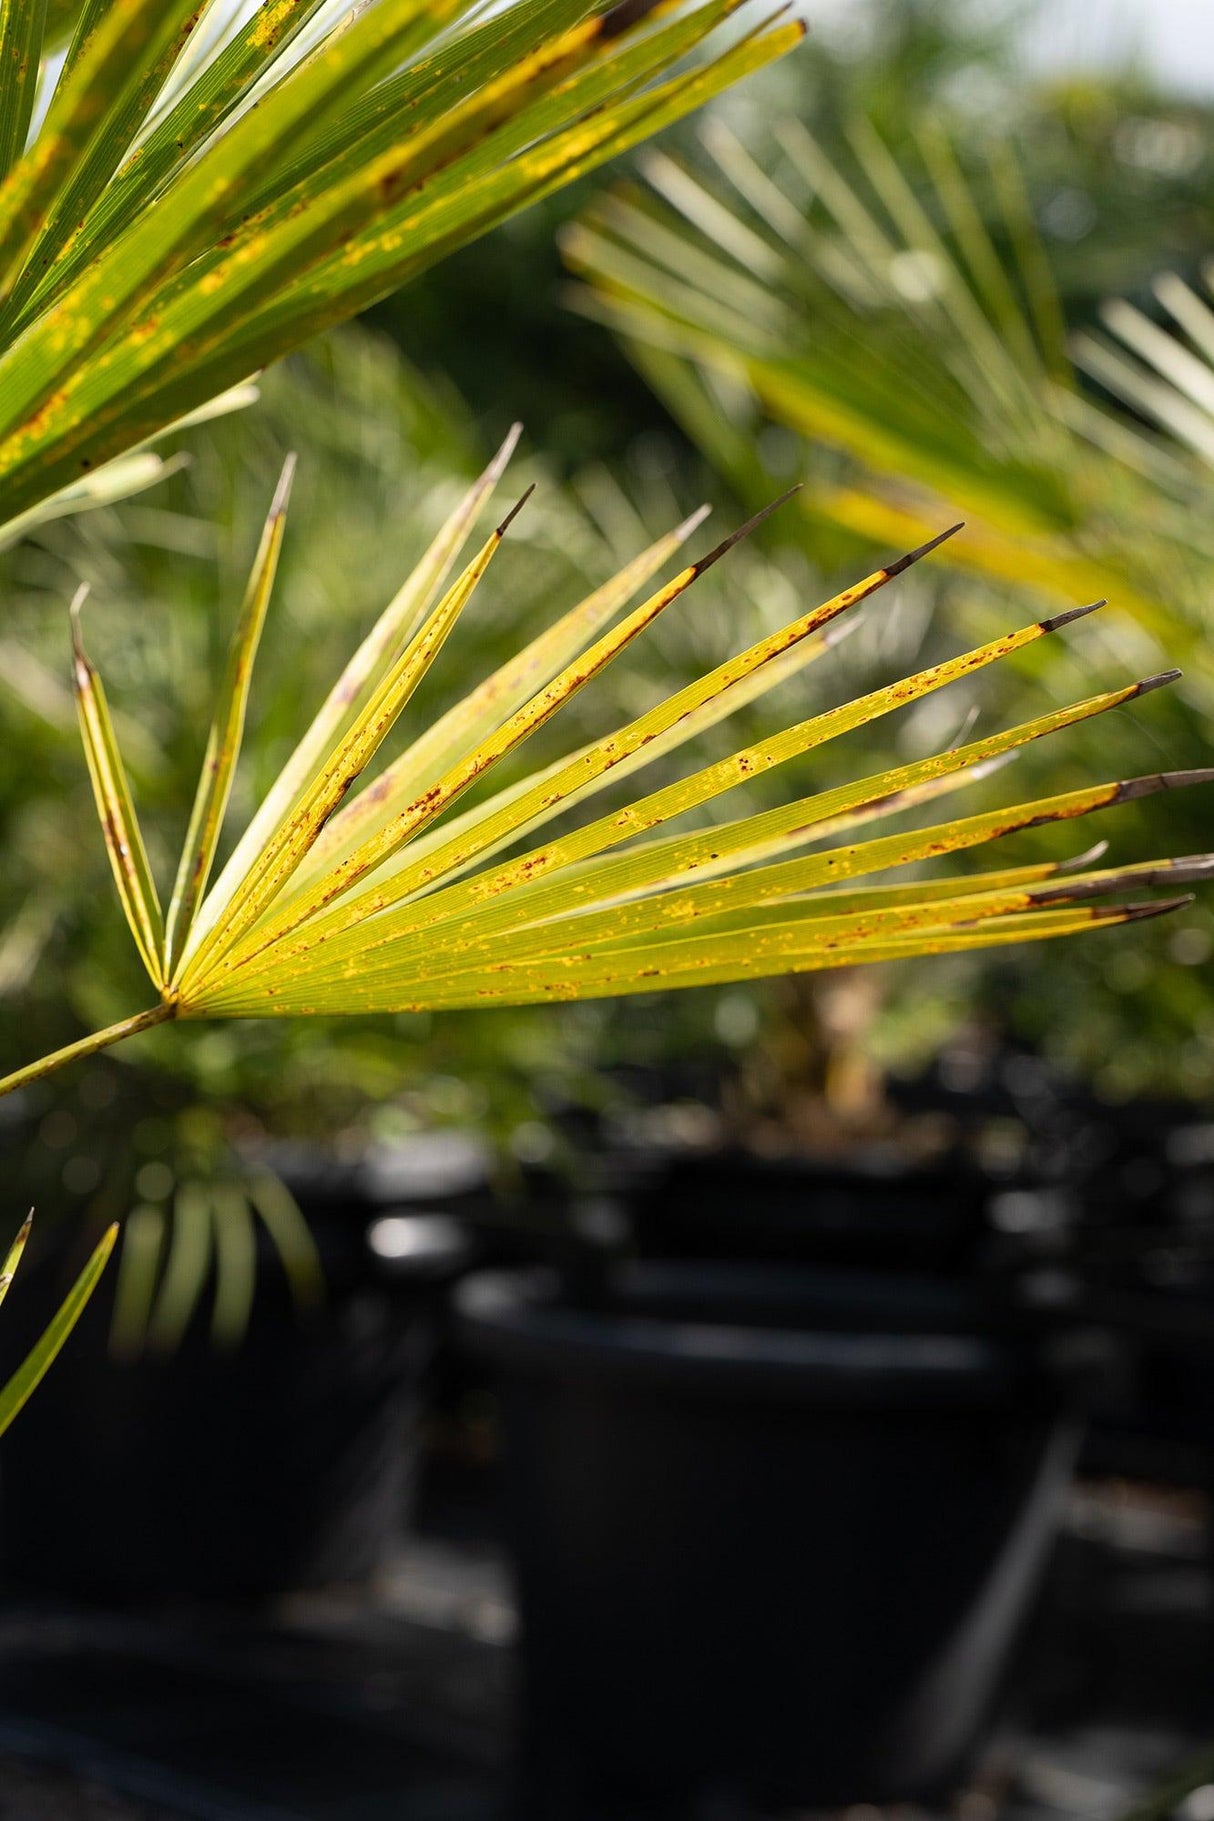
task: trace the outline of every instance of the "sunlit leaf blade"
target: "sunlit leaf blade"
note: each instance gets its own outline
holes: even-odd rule
[[[1121,400],[1192,451],[1207,468],[1214,464],[1214,308],[1176,273],[1161,273],[1153,283],[1155,297],[1169,322],[1163,327],[1123,300],[1109,300],[1101,313],[1106,328],[1119,346],[1114,346],[1096,333],[1079,334],[1072,345],[1077,364]],[[1210,269],[1204,277],[1206,294],[1214,293]]]
[[[31,1209],[21,1226],[0,1267],[0,1303],[2,1303],[11,1285],[27,1243],[32,1226],[33,1210]]]
[[[49,1326],[19,1368],[0,1391],[0,1434],[4,1433],[31,1395],[57,1356],[80,1316],[109,1258],[117,1238],[118,1228],[116,1223],[107,1230]]]
[[[425,860],[438,848],[454,842],[466,857],[447,866],[443,880],[450,882],[471,866],[487,861],[550,821],[694,739],[814,662],[839,642],[854,622],[846,622],[805,638],[785,652],[755,668],[688,713],[680,721],[562,797],[539,802],[517,826],[507,812],[525,795],[561,776],[570,765],[581,764],[595,752],[598,742],[589,742],[579,750],[516,782],[459,816],[444,819],[439,827],[410,841],[405,852],[372,874],[367,885],[378,887],[391,881],[399,871]],[[497,831],[482,842],[468,838],[490,820]]]
[[[80,630],[81,591],[73,604],[74,682],[80,726],[88,767],[111,866],[122,906],[147,972],[157,987],[165,985],[163,916],[100,679],[84,653]]]
[[[46,20],[46,0],[0,0],[0,181],[4,180],[24,150],[32,116]]]
[[[194,912],[208,881],[220,835],[242,741],[251,676],[278,565],[295,462],[288,457],[267,518],[229,650],[216,711],[208,737],[200,778],[167,918],[165,968],[169,978],[173,974],[192,923]]]
[[[114,87],[110,105],[101,114],[86,145],[56,189],[54,201],[41,221],[11,291],[12,320],[19,319],[23,303],[32,296],[60,253],[76,239],[149,112],[189,38],[196,29],[212,0],[179,0],[148,4],[144,1],[133,27],[125,28],[121,44],[126,53],[121,84],[107,76]],[[94,95],[101,93],[93,51],[112,27],[109,19],[101,22],[85,54],[86,64],[74,79]],[[72,85],[73,78],[65,75],[56,92],[57,103]]]
[[[504,460],[505,450],[465,498],[352,661],[254,821],[206,902],[158,1005],[0,1081],[2,1093],[159,1022],[187,1018],[428,1011],[630,994],[1036,940],[1158,915],[1184,900],[1132,901],[1124,893],[1205,880],[1214,873],[1212,855],[1091,869],[1102,847],[1065,864],[1034,859],[973,876],[866,882],[1155,793],[1214,781],[1214,770],[1160,773],[1077,788],[933,824],[871,835],[870,824],[903,816],[989,777],[1023,746],[1113,710],[1179,677],[1173,670],[1103,691],[979,737],[860,778],[720,820],[716,800],[841,737],[1020,653],[1093,612],[1100,601],[1033,622],[740,747],[512,857],[498,857],[547,822],[786,680],[843,633],[847,614],[961,529],[956,525],[761,639],[629,722],[452,817],[446,812],[577,694],[774,507],[769,507],[617,619],[629,599],[683,540],[683,525],[562,618],[442,717],[338,815],[486,573],[512,512],[435,604],[433,598]],[[213,1326],[234,1341],[248,1312],[249,1210],[222,1207],[211,1184],[180,1187],[169,1257],[146,1321],[149,1340],[169,1347],[185,1332],[213,1263],[217,1271]],[[263,543],[216,720],[224,786],[206,792],[186,851],[213,853],[248,684],[247,665],[266,604],[281,496]],[[316,1274],[290,1205],[266,1182],[249,1196],[279,1246],[296,1292],[309,1294]],[[100,695],[86,672],[90,767],[105,771],[98,806],[125,828],[129,804]],[[138,905],[143,880],[115,867],[124,904]]]
[[[1098,787],[962,819],[946,825],[842,847],[633,902],[549,919],[514,933],[504,932],[457,944],[433,943],[424,986],[428,997],[449,975],[490,979],[531,963],[557,962],[567,972],[583,960],[591,966],[598,951],[623,947],[660,955],[684,939],[699,945],[731,931],[759,934],[766,921],[765,912],[780,920],[789,914],[781,900],[805,897],[798,926],[804,936],[846,946],[865,938],[871,929],[894,927],[890,920],[923,918],[934,926],[955,920],[951,903],[930,887],[921,901],[912,887],[901,905],[837,911],[829,896],[806,897],[837,882],[966,850],[1033,826],[1078,818],[1123,799],[1125,785]],[[1159,883],[1169,867],[1155,862],[1150,869],[1113,869],[1101,875],[1081,875],[1049,889],[1020,887],[993,893],[998,914],[1040,903],[1089,897],[1095,882],[1103,892]],[[1176,883],[1204,876],[1211,863],[1205,859],[1170,863]],[[360,969],[357,990],[375,991],[375,959]],[[968,900],[991,883],[986,881],[963,894],[962,915],[976,914]],[[377,963],[381,974],[394,968],[390,951]]]
[[[31,302],[34,309],[53,296],[162,189],[178,166],[202,145],[290,45],[324,0],[279,0],[277,5],[263,7],[205,68],[123,164],[70,247],[61,248]]]
[[[386,0],[332,46],[328,70],[313,58],[291,82],[280,85],[180,176],[172,206],[144,211],[114,246],[100,253],[60,298],[55,313],[39,320],[0,359],[0,423],[7,431],[54,390],[61,394],[78,361],[152,296],[177,259],[198,252],[198,242],[222,231],[226,208],[253,171],[263,167],[317,111],[333,107],[345,88],[377,65],[399,29],[399,17],[414,11],[414,0]],[[64,79],[44,131],[23,166],[10,177],[11,208],[21,200],[19,185],[31,193],[24,214],[34,215],[33,199],[58,182],[76,154],[76,140],[93,124],[106,99],[104,55],[120,57],[127,13],[148,18],[159,10],[159,0],[115,0],[99,27],[92,61]],[[25,217],[14,211],[0,240],[0,257],[20,258]],[[0,209],[9,200],[0,191]],[[133,377],[124,365],[125,384]]]
[[[419,563],[359,646],[268,793],[203,906],[194,931],[199,940],[207,934],[275,830],[315,778],[336,738],[346,727],[387,655],[412,635],[450,571],[483,506],[491,496],[518,442],[522,427],[515,424],[490,464],[462,497],[438,531]]]
[[[196,974],[213,954],[220,956],[233,946],[275,898],[378,749],[433,662],[492,561],[518,509],[517,505],[481,548],[386,673],[348,729],[339,737],[318,776],[272,835],[230,902],[224,929],[213,928],[196,951],[191,965]]]
[[[196,0],[113,0],[97,12],[96,22],[58,82],[43,130],[0,188],[0,295],[8,296],[25,261],[43,241],[56,239],[64,212],[88,206],[120,158],[200,10]]]
[[[425,861],[409,866],[387,883],[336,904],[322,919],[320,913],[440,814],[444,808],[554,715],[774,507],[769,507],[659,589],[519,710],[489,739],[316,884],[293,901],[252,938],[253,954],[263,953],[306,920],[314,920],[325,941],[483,852],[490,844],[521,829],[538,810],[562,803],[642,748],[682,724],[713,697],[824,628],[927,553],[940,538],[877,571],[676,694],[645,715],[596,744],[473,829],[460,845],[443,844]],[[226,971],[251,957],[230,957]],[[204,976],[194,975],[195,991]]]
[[[737,0],[710,0],[680,12],[648,1],[595,15],[583,0],[510,0],[490,18],[473,0],[378,0],[374,6],[318,7],[313,0],[267,0],[220,31],[195,0],[89,0],[41,129],[0,190],[0,289],[9,299],[0,339],[0,509],[13,518],[150,437],[316,332],[388,292],[449,250],[666,124],[797,42],[800,25],[760,26],[700,66],[668,76],[732,11]]]
[[[466,186],[440,178],[430,188],[430,199],[355,242],[351,253],[332,257],[286,290],[280,300],[252,317],[237,337],[203,366],[210,388],[272,357],[267,353],[288,331],[294,341],[320,332],[415,277],[435,258],[458,249],[516,209],[538,201],[669,125],[725,88],[792,49],[803,34],[799,25],[775,30],[724,53],[706,72],[678,79],[612,109],[605,109],[509,161],[508,168],[493,166]]]
[[[494,814],[467,824],[417,858],[406,847],[399,870],[383,873],[371,888],[309,923],[298,942],[275,952],[275,965],[286,955],[326,944],[444,879],[539,820],[585,797],[588,783],[608,777],[618,763],[645,753],[665,733],[688,734],[701,708],[774,662],[806,636],[870,594],[910,559],[902,560],[754,646],[703,679],[535,781],[527,790],[511,795]],[[793,727],[767,741],[751,746],[571,833],[546,849],[540,849],[428,902],[419,919],[424,926],[456,903],[471,903],[537,880],[677,817],[817,746],[990,664],[1056,629],[1058,621],[1040,622]],[[973,762],[991,757],[1019,739],[1031,738],[1139,693],[1141,684],[1083,705],[972,749]],[[260,947],[240,959],[248,966],[288,934],[286,913],[280,921],[255,934]],[[967,762],[967,757],[948,755],[929,764],[946,771]],[[405,908],[394,921],[380,920],[382,930],[410,924],[414,914]]]
[[[378,780],[331,820],[307,859],[309,874],[352,850],[378,826],[384,825],[468,751],[490,737],[497,726],[558,673],[676,551],[707,515],[703,507],[561,618],[425,731]]]
[[[934,901],[955,899],[1018,887],[1040,884],[1076,869],[1074,861],[1043,861],[996,871],[955,874],[932,880],[917,879],[912,884],[870,885],[847,889],[834,886],[811,895],[819,911],[832,917],[909,904],[924,905]],[[1106,842],[1097,844],[1083,857],[1085,861],[1105,852]]]
[[[1077,932],[1098,923],[1114,923],[1143,914],[1144,907],[1086,907],[1077,911],[994,917],[979,935],[980,921],[967,914],[958,924],[944,918],[912,936],[884,934],[837,939],[816,936],[810,919],[798,919],[757,929],[749,923],[742,932],[710,935],[669,944],[643,943],[609,952],[595,961],[564,955],[513,968],[506,964],[430,984],[382,984],[373,1002],[377,1010],[448,1011],[620,996],[734,982],[965,949],[972,946]],[[270,1003],[263,1010],[284,1015],[366,1011],[368,1001],[356,990],[332,996],[319,989],[292,1002]],[[1191,900],[1183,897],[1148,907],[1152,914],[1161,914]]]
[[[570,916],[607,902],[622,928],[633,914],[621,908],[621,900],[757,861],[846,828],[858,809],[896,810],[915,805],[923,785],[988,764],[991,758],[1131,699],[1138,690],[1132,685],[945,754],[727,824],[641,846],[577,871],[570,863],[610,844],[610,821],[586,842],[579,832],[548,850],[387,915],[313,952],[303,947],[271,973],[249,968],[243,986],[216,993],[215,1009],[248,1011],[261,999],[271,1010],[293,1002],[293,979],[309,1006],[326,987],[349,995],[371,985],[377,965],[427,991],[445,952],[488,940],[498,944],[512,928],[556,917],[570,918],[569,929],[583,927]],[[826,869],[816,884],[851,875],[857,853],[886,866],[953,851],[952,831],[961,830],[955,845],[964,848],[971,827],[985,842],[1020,827],[1012,810],[997,813],[929,832],[924,853],[914,846],[921,836],[897,836],[832,853],[808,864]],[[1105,785],[1066,797],[1059,814],[1078,815],[1179,783],[1206,782],[1212,773],[1192,773]],[[1027,821],[1058,819],[1038,803],[1029,807]],[[807,873],[797,890],[810,890],[814,882]]]
[[[302,135],[272,180],[251,198],[254,207],[297,189],[310,178],[326,181],[349,174],[361,160],[390,148],[402,116],[416,114],[429,121],[445,88],[459,72],[461,89],[469,91],[502,75],[541,38],[566,31],[585,19],[587,0],[520,0],[507,11],[485,17],[483,8],[476,8],[469,29],[449,35],[434,53],[408,65],[371,90],[332,121]],[[446,0],[434,10],[434,24],[441,24],[449,13],[470,11],[461,0]]]

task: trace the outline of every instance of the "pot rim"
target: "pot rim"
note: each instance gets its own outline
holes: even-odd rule
[[[460,1283],[453,1297],[458,1326],[468,1345],[510,1372],[536,1377],[622,1382],[660,1389],[886,1409],[1006,1405],[1033,1388],[1057,1401],[1057,1375],[1030,1340],[983,1330],[976,1310],[964,1324],[956,1307],[951,1320],[908,1326],[893,1319],[894,1280],[840,1273],[750,1269],[740,1277],[735,1267],[665,1264],[631,1266],[615,1283],[625,1307],[580,1308],[563,1299],[557,1273],[541,1268],[475,1272]],[[850,1296],[861,1297],[866,1281],[881,1288],[880,1325],[848,1329],[806,1325],[808,1316],[826,1310],[833,1279],[846,1277]],[[731,1317],[728,1304],[761,1290],[766,1279],[790,1320],[774,1327]],[[660,1293],[702,1297],[703,1315],[668,1317],[653,1307]],[[926,1286],[910,1279],[910,1295]]]

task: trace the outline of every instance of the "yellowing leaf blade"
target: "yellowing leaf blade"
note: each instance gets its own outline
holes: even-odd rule
[[[439,815],[458,796],[551,717],[782,500],[775,502],[647,599],[504,724],[488,741],[314,886],[293,899],[265,929],[255,932],[251,948],[228,959],[227,972],[268,951],[307,920],[326,941],[471,858],[525,823],[536,810],[548,810],[680,724],[715,697],[822,629],[928,552],[939,539],[877,571],[676,694],[627,727],[586,750],[585,756],[507,804],[496,816],[476,825],[460,849],[443,843],[427,861],[408,867],[386,887],[346,897],[352,886]]]
[[[144,965],[158,990],[166,985],[162,912],[101,681],[84,652],[78,623],[83,590],[73,604],[74,682],[81,732],[98,812],[120,901]]]
[[[33,1211],[32,1209],[23,1222],[0,1267],[0,1303],[2,1303],[11,1285],[27,1243],[32,1226]]]
[[[516,423],[490,463],[449,514],[415,568],[359,646],[282,770],[204,903],[194,932],[196,940],[207,936],[278,825],[302,797],[393,648],[411,636],[445,580],[476,519],[500,479],[522,432]],[[193,952],[193,943],[186,950],[187,959]]]
[[[375,754],[426,673],[497,552],[514,512],[497,528],[392,665],[326,759],[312,785],[274,831],[230,901],[223,925],[215,925],[180,975],[183,997],[206,967],[221,957],[254,925],[289,880],[328,820]]]
[[[278,565],[295,462],[293,456],[287,460],[267,519],[229,650],[217,708],[210,729],[199,782],[168,914],[166,930],[166,972],[172,977],[191,929],[194,913],[207,884],[221,832],[243,736],[251,676]]]

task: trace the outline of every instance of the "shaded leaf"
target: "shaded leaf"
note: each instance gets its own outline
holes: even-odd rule
[[[79,1318],[111,1254],[118,1235],[116,1223],[107,1230],[66,1298],[44,1333],[21,1365],[0,1391],[0,1436],[4,1433],[38,1385],[58,1354]]]

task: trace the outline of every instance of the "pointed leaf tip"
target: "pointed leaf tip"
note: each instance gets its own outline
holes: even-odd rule
[[[491,487],[500,478],[518,446],[524,427],[521,421],[516,420],[511,426],[505,438],[484,473],[484,479]]]
[[[1167,861],[1163,869],[1169,877],[1185,883],[1197,882],[1214,877],[1214,853],[1206,853],[1178,857]]]
[[[1107,853],[1109,848],[1109,840],[1100,840],[1081,853],[1059,863],[1058,871],[1063,872],[1077,871],[1088,865],[1093,864]]]
[[[536,489],[536,483],[531,483],[498,526],[495,534],[499,539],[504,537],[507,531],[534,493]]]
[[[860,618],[856,616],[831,622],[816,636],[823,649],[830,649],[855,633],[862,622]]]
[[[1107,604],[1107,598],[1101,598],[1091,603],[1070,609],[1052,617],[1039,622],[1042,632],[1052,633],[1099,610]]]
[[[297,468],[297,454],[292,450],[285,458],[270,508],[269,519],[273,521],[283,516],[287,509]]]
[[[0,1303],[2,1303],[11,1285],[20,1262],[31,1230],[34,1210],[31,1208],[3,1259],[0,1269]]]
[[[1154,794],[1162,790],[1185,788],[1189,786],[1214,781],[1214,768],[1151,774],[1125,781],[1118,785],[1115,801],[1127,801]]]
[[[1214,854],[1207,853],[1163,860],[1036,887],[1027,894],[1037,905],[1064,901],[1073,903],[1088,898],[1105,896],[1112,891],[1137,887],[1158,887],[1199,882],[1214,875]]]
[[[74,657],[78,681],[82,681],[88,674],[88,662],[84,651],[81,621],[82,609],[90,591],[88,583],[81,583],[76,590],[69,605],[69,619]]]
[[[942,545],[964,528],[965,521],[959,521],[924,543],[884,567],[884,572],[887,577],[892,578],[900,574]]]
[[[1139,681],[1135,690],[1136,696],[1141,696],[1168,685],[1181,678],[1183,674],[1181,670],[1173,668]]]
[[[1147,920],[1167,915],[1194,903],[1194,894],[1186,893],[1170,899],[1148,901],[1109,908],[1107,914],[1119,916],[1120,921],[1127,923]]]
[[[682,540],[691,535],[710,516],[713,509],[709,503],[705,502],[698,507],[678,525],[672,535],[675,539]]]
[[[1214,767],[1178,771],[1161,774],[1162,787],[1166,789],[1181,788],[1214,781]]]
[[[763,522],[801,490],[802,483],[796,483],[775,499],[770,502],[730,534],[702,558],[698,559],[692,566],[694,576],[698,577],[719,560],[737,544],[750,534]]]
[[[1015,750],[1008,750],[977,761],[966,768],[966,775],[971,783],[982,781],[1020,760],[1020,754]]]

